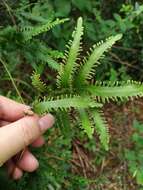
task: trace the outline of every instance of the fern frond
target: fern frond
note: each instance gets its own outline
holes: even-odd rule
[[[93,46],[93,50],[91,50],[91,54],[88,53],[88,58],[84,59],[84,63],[81,66],[81,67],[78,72],[78,75],[75,80],[77,85],[77,86],[81,86],[81,85],[86,83],[86,80],[90,79],[91,77],[92,79],[92,75],[93,71],[95,74],[95,66],[96,68],[99,64],[99,59],[101,59],[104,55],[105,52],[109,50],[108,49],[112,47],[113,44],[117,41],[121,39],[122,35],[120,34],[119,34],[115,36],[112,36],[109,38],[104,42],[102,41],[98,43],[99,44]]]
[[[140,82],[133,81],[121,82],[115,81],[117,82],[96,82],[95,85],[87,86],[86,89],[88,92],[92,94],[92,96],[97,96],[95,97],[99,98],[99,102],[101,100],[103,102],[110,100],[116,101],[121,100],[128,100],[132,97],[142,97],[143,95],[143,84]]]
[[[43,58],[44,61],[45,60],[50,68],[55,70],[58,71],[59,71],[60,67],[59,63],[50,56],[47,54],[45,58],[46,59]]]
[[[45,92],[46,90],[46,84],[45,83],[41,81],[40,76],[40,74],[39,74],[35,72],[34,72],[31,77],[32,81],[32,85],[40,92]]]
[[[31,14],[33,13],[24,12],[20,11],[20,15],[21,15],[27,19],[28,20],[34,21],[35,23],[35,21],[41,23],[47,23],[47,19],[46,19],[39,15]],[[49,19],[48,17],[48,22],[52,22],[53,18],[54,15],[50,15]]]
[[[66,21],[70,20],[66,18],[67,19],[56,19],[55,21],[51,22],[47,21],[49,22],[45,24],[44,25],[32,27],[33,26],[25,27],[21,28],[21,31],[23,35],[24,41],[28,41],[28,40],[32,39],[32,37],[36,36],[44,32],[47,32],[48,31],[57,25],[58,25],[65,22]]]
[[[34,105],[34,111],[37,113],[41,114],[46,112],[55,111],[60,109],[61,110],[66,110],[72,108],[76,108],[74,109],[81,108],[85,108],[92,107],[90,108],[97,107],[102,107],[102,104],[98,103],[95,102],[95,101],[88,97],[72,96],[68,96],[64,95],[66,96],[56,97],[55,99],[51,98],[52,99],[48,98],[41,102],[39,102]]]
[[[51,69],[58,71],[60,67],[59,63],[55,60],[57,55],[58,58],[58,54],[60,57],[61,53],[61,52],[56,51],[56,52],[51,49],[47,48],[43,43],[38,41],[38,47],[39,47],[38,51],[34,49],[33,56],[36,54],[36,55],[40,61],[46,62]],[[53,53],[54,55],[51,54]]]
[[[39,52],[38,54],[38,58],[42,61],[46,62],[49,67],[50,68],[57,71],[60,69],[60,66],[58,62],[51,57],[48,53],[48,52],[44,54],[45,53]]]
[[[89,117],[88,113],[83,109],[79,109],[78,111],[79,111],[80,120],[81,122],[82,128],[91,140],[92,137],[94,132],[94,129],[90,120]]]
[[[64,110],[63,111],[59,110],[61,111],[57,112],[56,117],[56,123],[57,125],[60,129],[61,130],[63,135],[67,137],[67,135],[70,136],[72,135],[72,133],[70,129],[70,127],[73,122],[73,120],[71,123],[71,119],[68,112]],[[69,139],[71,139],[70,137]]]
[[[95,128],[97,133],[98,133],[100,141],[102,144],[105,150],[108,150],[109,148],[109,134],[107,125],[104,116],[103,118],[103,114],[102,112],[97,110],[93,110],[92,113],[95,124]]]
[[[62,60],[64,57],[64,53],[60,51],[56,50],[52,50],[50,49],[49,53],[52,58],[57,59],[61,58]]]
[[[80,49],[81,40],[83,33],[82,18],[80,17],[77,22],[77,26],[74,32],[73,33],[73,41],[70,41],[68,48],[68,50],[65,56],[66,58],[65,60],[66,64],[61,64],[61,68],[59,72],[59,75],[57,79],[57,83],[59,87],[63,87],[67,88],[67,87],[71,86],[72,80],[73,75],[77,67],[77,63],[76,63],[81,47]]]
[[[0,37],[4,37],[2,38],[6,40],[8,36],[8,39],[10,37],[14,37],[12,36],[16,35],[17,31],[16,32],[16,27],[9,26],[2,28],[0,26]]]

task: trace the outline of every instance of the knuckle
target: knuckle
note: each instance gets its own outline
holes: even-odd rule
[[[5,118],[6,117],[5,114],[3,106],[0,100],[0,118]]]
[[[0,95],[0,118],[6,118],[5,108],[4,104],[4,100],[5,98],[4,97]]]
[[[37,137],[39,133],[39,127],[37,125],[37,120],[36,122],[35,118],[30,117],[26,118],[26,116],[23,120],[21,127],[22,133],[23,133],[24,145],[27,146],[33,142]]]

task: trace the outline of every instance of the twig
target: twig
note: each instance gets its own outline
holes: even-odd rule
[[[109,54],[119,62],[117,63],[123,64],[121,65],[125,65],[129,67],[133,68],[137,70],[141,70],[139,68],[135,66],[128,63],[129,62],[123,61],[119,58],[121,57],[118,57],[115,53],[111,52]]]
[[[80,155],[80,153],[77,145],[74,143],[75,148],[80,162],[83,170],[84,177],[88,178],[87,177],[86,172],[84,165],[84,163]]]
[[[131,51],[131,52],[135,53],[139,50],[131,48],[130,48],[119,46],[114,45],[113,48],[119,49],[127,51]]]
[[[12,21],[15,26],[16,26],[16,22],[13,15],[11,13],[11,9],[7,3],[6,4],[5,0],[2,0],[9,14],[9,16],[10,16]]]
[[[24,101],[16,85],[10,72],[7,66],[7,65],[4,60],[3,61],[1,57],[0,59],[0,63],[1,62],[9,77],[15,90],[16,91],[18,96],[19,96],[21,103],[25,104],[24,103]]]

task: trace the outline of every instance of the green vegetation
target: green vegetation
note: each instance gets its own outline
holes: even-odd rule
[[[142,168],[143,162],[143,154],[142,150],[143,140],[142,136],[143,134],[143,124],[139,123],[136,119],[135,121],[134,119],[133,126],[135,130],[131,137],[131,143],[132,141],[133,150],[132,148],[128,149],[125,150],[125,158],[126,158],[128,162],[129,170],[132,176],[136,178],[136,180],[139,185],[143,185],[143,172]]]
[[[37,190],[48,190],[57,189],[78,190],[82,189],[93,190],[111,189],[127,190],[131,189],[135,190],[143,188],[143,180],[142,163],[143,159],[142,144],[142,124],[137,121],[141,114],[141,107],[134,105],[129,101],[136,97],[140,103],[143,95],[142,70],[142,63],[143,53],[142,49],[143,39],[142,33],[143,5],[139,2],[105,1],[67,0],[40,0],[31,1],[27,0],[14,1],[8,0],[3,0],[0,4],[1,8],[0,29],[0,63],[1,75],[0,82],[1,84],[0,93],[6,96],[31,105],[36,113],[41,114],[46,112],[50,112],[54,114],[56,118],[56,123],[54,127],[48,131],[45,136],[46,140],[45,146],[39,150],[32,150],[36,155],[40,161],[40,168],[32,174],[25,174],[23,178],[17,182],[7,179],[4,168],[0,169],[0,189]],[[131,133],[125,134],[126,127]],[[114,106],[114,102],[117,102],[119,108]],[[127,112],[135,117],[128,117]],[[131,104],[128,109],[127,101]],[[127,110],[133,110],[132,113]]]

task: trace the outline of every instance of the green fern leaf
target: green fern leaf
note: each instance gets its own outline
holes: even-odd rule
[[[40,76],[40,74],[39,74],[35,72],[34,72],[31,77],[32,81],[32,85],[40,92],[45,92],[47,88],[46,89],[46,84],[45,83],[41,81]]]
[[[94,129],[89,118],[89,116],[87,112],[83,109],[79,109],[78,111],[79,111],[80,118],[82,127],[90,139],[92,138],[94,131]]]
[[[58,71],[60,67],[59,63],[54,59],[58,59],[58,56],[61,56],[61,52],[55,51],[46,47],[44,43],[43,45],[43,43],[38,41],[38,44],[37,44],[39,47],[38,52],[37,49],[35,49],[34,50],[33,54],[37,57],[38,57],[39,60],[47,63],[50,68],[57,71]],[[35,48],[35,46],[33,47]]]
[[[51,50],[51,48],[49,52],[51,57],[55,59],[59,59],[59,58],[63,59],[64,57],[64,53],[57,50]]]
[[[57,25],[58,25],[65,22],[66,21],[70,20],[66,18],[67,19],[56,19],[55,21],[51,22],[47,21],[49,22],[41,26],[39,26],[31,27],[33,26],[21,28],[21,31],[23,35],[24,41],[27,41],[33,38],[33,37],[38,35],[44,32],[47,32],[48,31]]]
[[[86,80],[90,79],[92,77],[92,73],[95,71],[95,67],[99,65],[99,58],[100,60],[103,56],[105,51],[106,52],[109,48],[113,47],[112,46],[116,41],[121,39],[122,36],[123,35],[119,34],[115,36],[112,36],[105,41],[107,42],[100,42],[96,45],[93,46],[93,49],[91,54],[88,53],[89,55],[87,59],[85,59],[83,65],[81,65],[81,67],[78,72],[78,75],[75,80],[76,85],[81,86],[81,85],[86,83]]]
[[[39,51],[37,55],[39,59],[40,60],[46,62],[49,67],[50,68],[57,71],[60,69],[60,66],[58,62],[51,57],[48,53],[49,52],[46,53],[40,52]]]
[[[45,60],[50,68],[56,70],[57,72],[60,68],[60,67],[59,63],[50,56],[48,54],[45,56],[46,57],[42,59]]]
[[[62,112],[60,109],[60,111],[56,113],[56,124],[59,129],[60,127],[60,131],[61,130],[63,135],[67,137],[68,135],[69,137],[72,135],[72,131],[70,130],[71,128],[72,123],[73,125],[73,119],[72,122],[68,112],[64,110]],[[72,138],[68,138],[70,139]]]
[[[96,110],[93,110],[92,113],[95,124],[96,131],[99,135],[100,140],[102,144],[106,151],[107,150],[109,149],[109,135],[108,128],[106,124],[106,122],[103,116],[102,117],[102,113]]]
[[[70,42],[69,50],[66,56],[65,65],[63,64],[61,64],[61,67],[58,78],[57,79],[57,83],[59,87],[64,87],[66,88],[70,86],[72,82],[72,78],[75,70],[76,70],[77,65],[76,60],[77,60],[81,47],[80,49],[81,38],[83,34],[82,19],[81,17],[80,17],[77,22],[77,26],[75,31],[73,33],[73,40],[74,41]]]
[[[46,19],[41,16],[39,16],[39,15],[26,12],[24,12],[20,11],[20,15],[21,15],[27,19],[28,20],[30,20],[36,22],[43,23],[47,23],[47,17]],[[48,18],[48,22],[52,22],[53,18],[53,15],[50,16],[52,17]]]
[[[104,102],[110,100],[116,101],[121,100],[128,100],[132,97],[142,97],[143,95],[143,84],[141,82],[131,81],[123,82],[119,82],[115,81],[117,82],[96,82],[95,85],[87,86],[86,89],[89,92],[94,96],[95,96],[100,100]]]
[[[45,112],[49,112],[53,110],[55,110],[55,111],[59,109],[64,110],[66,110],[72,108],[78,109],[77,108],[98,107],[102,107],[102,104],[98,103],[97,103],[93,100],[91,98],[87,97],[73,96],[75,97],[63,96],[64,97],[60,96],[62,97],[58,97],[55,99],[51,98],[50,100],[50,98],[41,102],[35,103],[34,108],[35,112],[41,114]]]

